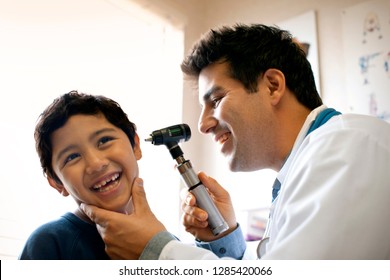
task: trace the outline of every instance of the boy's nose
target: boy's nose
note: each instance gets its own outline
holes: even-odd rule
[[[104,157],[100,155],[96,154],[89,154],[86,160],[86,172],[87,174],[91,174],[102,171],[103,170],[108,166],[108,160]]]

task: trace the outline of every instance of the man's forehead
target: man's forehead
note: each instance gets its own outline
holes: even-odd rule
[[[230,78],[229,73],[227,63],[214,63],[204,68],[200,73],[198,79],[198,87],[199,99],[204,99],[208,97],[215,90],[216,86],[221,86],[219,82],[223,79]]]

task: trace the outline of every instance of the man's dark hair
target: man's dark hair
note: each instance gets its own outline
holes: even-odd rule
[[[210,64],[227,62],[230,68],[230,73],[231,77],[241,82],[249,93],[257,92],[258,83],[258,79],[267,69],[274,68],[280,70],[285,75],[287,87],[294,93],[300,103],[311,109],[315,108],[322,105],[322,101],[317,91],[311,66],[304,52],[297,43],[293,41],[291,34],[287,31],[274,27],[258,24],[249,25],[237,24],[232,27],[224,26],[218,29],[212,30],[205,34],[194,46],[191,52],[182,62],[181,67],[183,72],[194,79],[198,79],[200,72]]]

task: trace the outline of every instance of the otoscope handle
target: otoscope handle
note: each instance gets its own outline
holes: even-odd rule
[[[197,203],[200,208],[204,210],[208,213],[208,220],[209,226],[212,231],[213,235],[219,235],[225,231],[229,228],[226,222],[223,218],[219,211],[216,207],[209,195],[209,194],[203,184],[202,184],[191,190],[191,194],[192,192],[196,198]]]
[[[179,161],[177,162],[181,162],[177,167],[183,179],[190,191],[196,198],[197,203],[200,208],[204,210],[208,213],[208,220],[209,226],[211,230],[214,235],[218,235],[222,233],[228,229],[228,226],[226,222],[215,205],[205,187],[201,182],[198,177],[193,170],[189,160]]]

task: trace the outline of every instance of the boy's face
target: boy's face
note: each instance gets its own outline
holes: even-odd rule
[[[134,179],[138,176],[138,166],[137,162],[142,156],[138,137],[136,134],[134,150],[125,132],[107,121],[103,114],[93,115],[79,115],[71,116],[63,126],[51,134],[52,152],[52,166],[62,184],[57,183],[49,177],[49,184],[65,196],[70,194],[78,204],[82,202],[118,212],[128,212],[130,207],[131,190]]]

